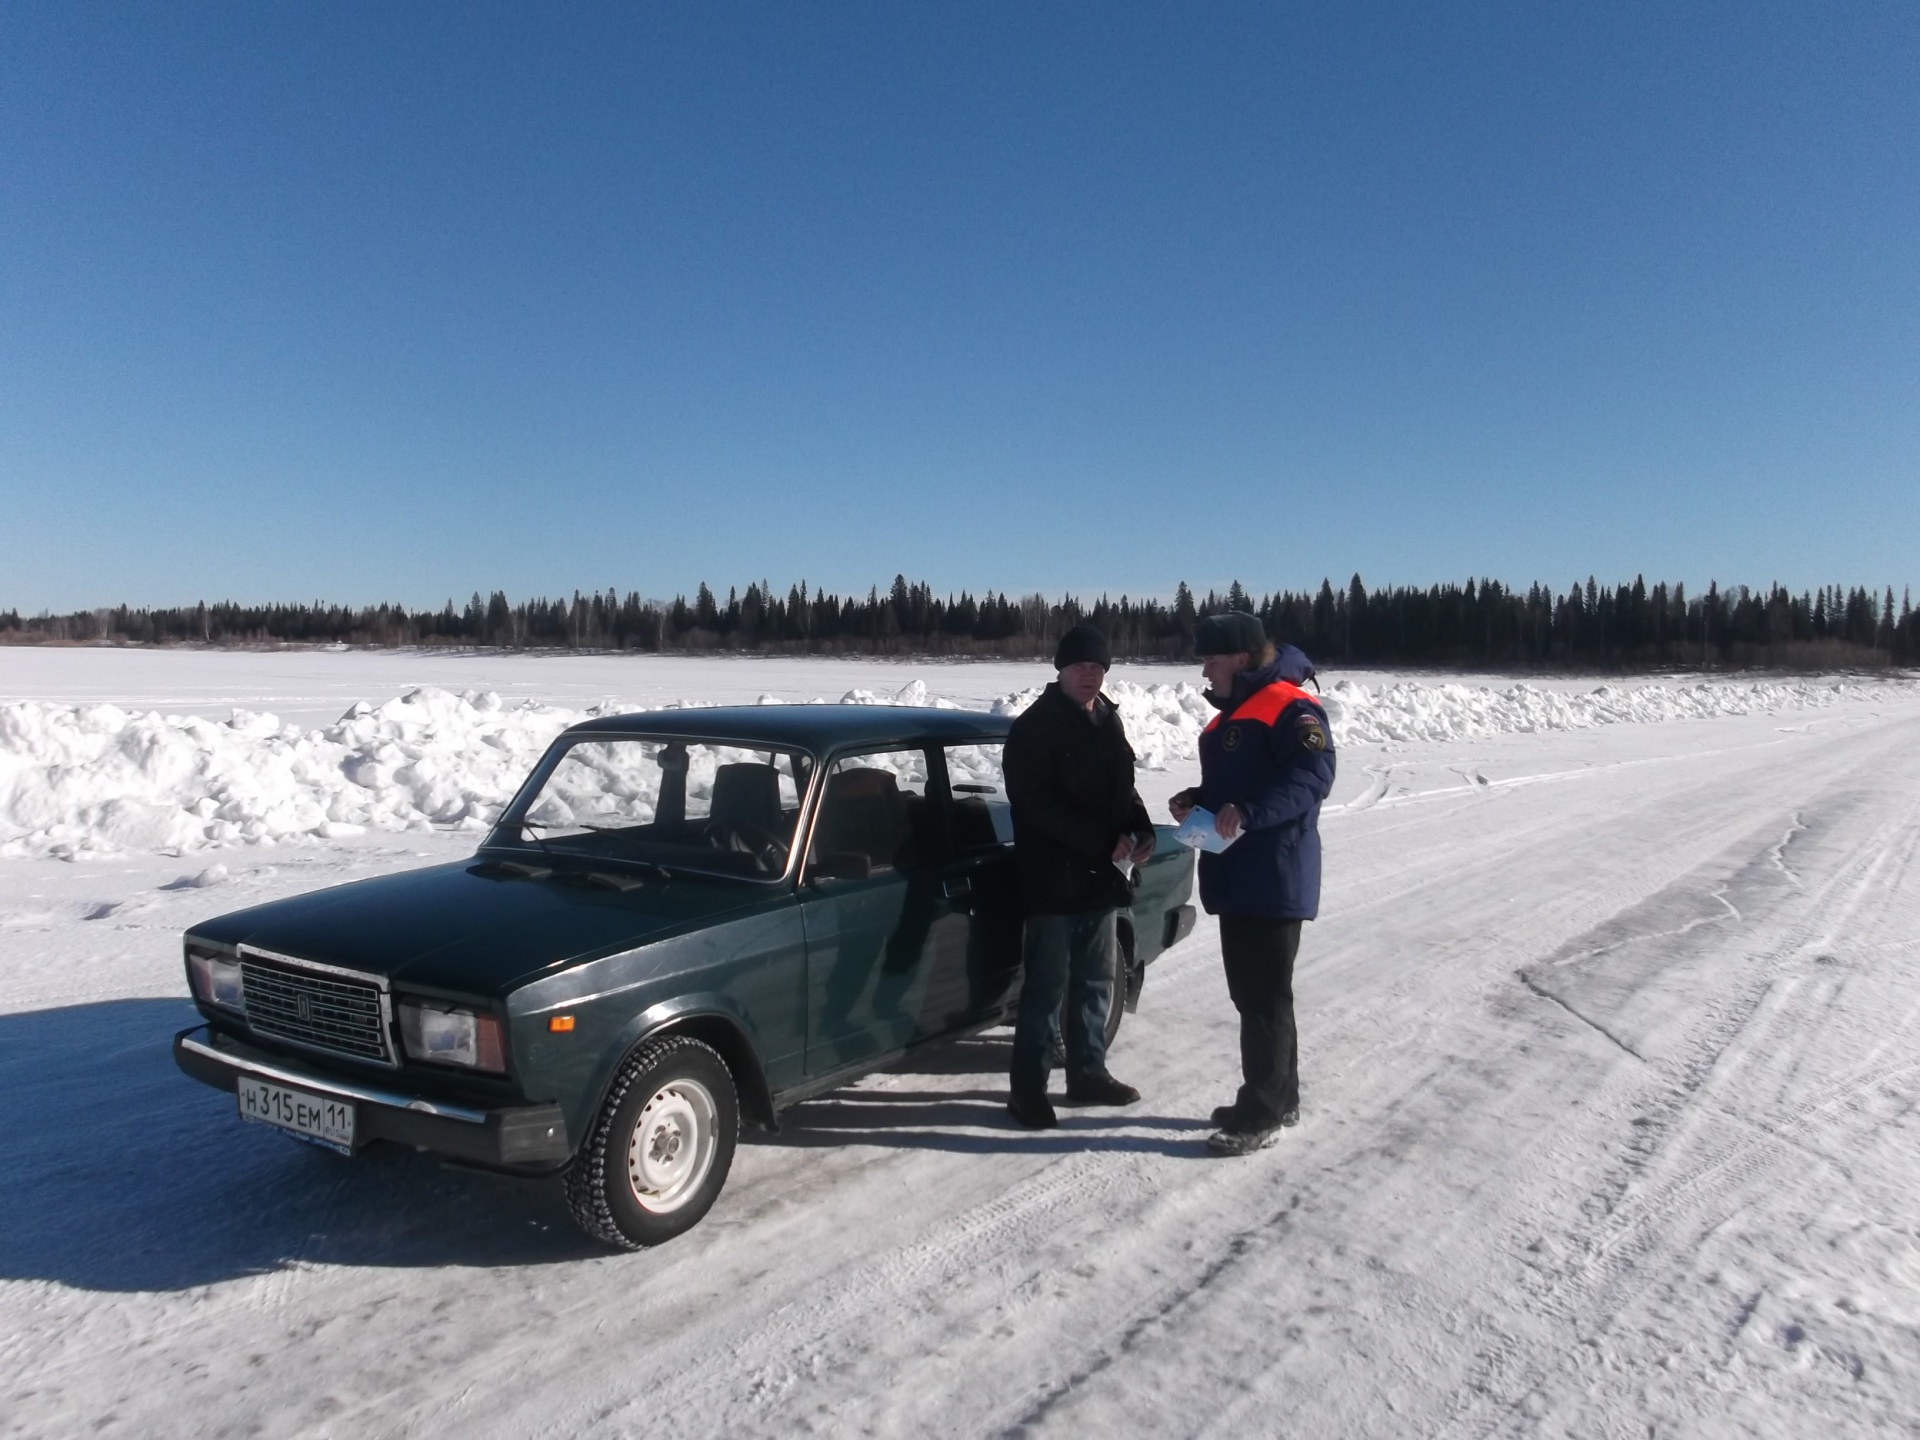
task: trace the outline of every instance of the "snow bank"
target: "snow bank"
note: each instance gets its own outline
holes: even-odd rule
[[[31,701],[0,707],[0,855],[75,855],[124,849],[178,851],[306,836],[328,838],[373,829],[484,828],[494,808],[508,798],[553,736],[584,715],[531,702],[505,707],[494,693],[417,689],[377,707],[358,703],[331,727],[304,731],[269,715],[236,710],[228,721],[131,713],[111,705],[65,706]]]
[[[557,733],[585,717],[622,709],[611,701],[581,711],[529,701],[507,704],[494,692],[419,688],[378,706],[358,703],[330,727],[304,730],[266,714],[235,710],[227,721],[131,712],[115,706],[21,702],[0,706],[0,856],[81,856],[122,850],[181,852],[234,844],[428,828],[483,830]],[[1561,693],[1523,684],[1502,688],[1400,682],[1374,688],[1340,680],[1324,697],[1337,745],[1448,741],[1490,735],[1790,710],[1865,697],[1876,687],[1860,682],[1708,682]],[[1198,734],[1215,712],[1192,683],[1144,685],[1115,680],[1109,687],[1143,767],[1159,770],[1193,757]],[[841,697],[844,703],[955,705],[916,680],[890,695],[856,689]],[[1000,696],[984,706],[994,714],[1018,714],[1041,693],[1035,688]]]
[[[1876,684],[1844,681],[1805,682],[1699,682],[1689,685],[1651,684],[1629,688],[1603,685],[1584,693],[1557,692],[1522,683],[1503,689],[1452,684],[1397,683],[1372,689],[1342,680],[1330,687],[1324,699],[1337,745],[1449,741],[1490,735],[1585,729],[1608,724],[1647,723],[1761,713],[1824,706],[1877,693]]]

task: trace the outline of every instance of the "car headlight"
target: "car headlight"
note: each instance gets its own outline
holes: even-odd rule
[[[502,1027],[497,1015],[430,1001],[403,1001],[397,1006],[403,1045],[410,1059],[503,1073],[505,1069]]]
[[[241,964],[236,960],[224,959],[212,954],[188,952],[187,963],[190,985],[195,997],[203,1001],[238,1011],[245,1011],[245,996]]]

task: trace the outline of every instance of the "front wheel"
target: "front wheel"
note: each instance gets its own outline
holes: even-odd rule
[[[708,1212],[724,1184],[735,1150],[739,1120],[737,1092],[725,1063],[712,1048],[687,1036],[671,1036],[642,1045],[623,1063],[587,1141],[566,1172],[566,1192],[575,1219],[588,1234],[611,1245],[630,1250],[663,1243],[691,1228]]]

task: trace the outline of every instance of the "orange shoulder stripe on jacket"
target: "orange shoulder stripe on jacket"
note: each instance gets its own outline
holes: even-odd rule
[[[1288,706],[1300,700],[1314,701],[1314,697],[1298,686],[1286,681],[1276,681],[1255,693],[1233,712],[1232,720],[1246,719],[1272,725]]]
[[[1318,703],[1313,696],[1298,686],[1286,681],[1276,681],[1253,694],[1229,716],[1223,713],[1215,715],[1203,729],[1203,733],[1209,732],[1226,719],[1236,720],[1249,719],[1272,725],[1288,705],[1303,699]]]

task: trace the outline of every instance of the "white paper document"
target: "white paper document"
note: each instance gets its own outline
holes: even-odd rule
[[[1215,828],[1216,817],[1212,811],[1195,806],[1177,829],[1174,839],[1186,846],[1211,853],[1218,853],[1225,850],[1239,838],[1238,834],[1231,840],[1221,837]]]

